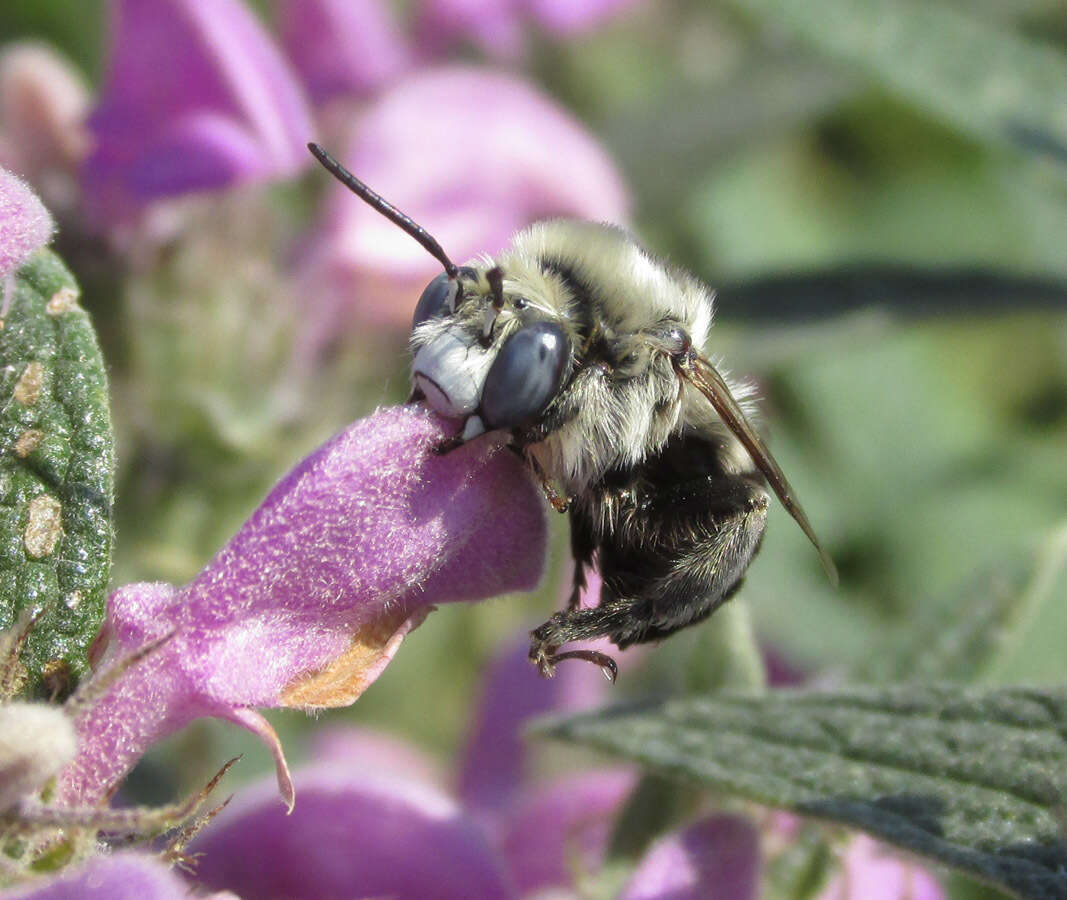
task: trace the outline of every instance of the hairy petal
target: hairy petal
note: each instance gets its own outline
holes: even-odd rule
[[[147,203],[164,197],[293,174],[307,162],[304,144],[313,132],[311,118],[299,86],[277,48],[249,10],[238,0],[113,0],[112,52],[106,86],[89,123],[94,145],[82,172],[89,212],[101,223],[114,226],[135,216]]]
[[[150,744],[202,715],[231,719],[274,743],[276,738],[254,707],[321,708],[351,704],[382,671],[407,633],[437,604],[481,599],[535,586],[541,573],[547,540],[542,497],[518,459],[491,440],[477,441],[442,457],[432,448],[449,433],[445,423],[418,406],[384,409],[341,432],[295,467],[197,578],[182,589],[160,584],[132,584],[111,595],[104,635],[108,645],[93,680],[153,640],[168,639],[118,678],[111,690],[77,718],[80,753],[61,778],[60,794],[68,802],[91,802],[115,784]],[[284,795],[289,793],[281,750],[273,743]]]
[[[34,192],[20,179],[10,172],[0,168],[0,281],[13,274],[28,258],[31,254],[49,242],[54,228],[52,218]]]

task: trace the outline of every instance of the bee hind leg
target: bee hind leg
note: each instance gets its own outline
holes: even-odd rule
[[[559,652],[560,646],[574,641],[601,637],[610,633],[627,619],[628,611],[620,604],[611,607],[587,609],[570,609],[557,613],[543,625],[531,632],[531,646],[529,656],[543,677],[553,677],[558,662],[569,659],[578,659],[588,661],[600,666],[606,677],[614,683],[617,673],[617,666],[613,658],[603,652],[587,649],[581,649]]]
[[[550,676],[559,661],[571,658],[590,659],[588,651],[559,652],[559,648],[572,641],[606,637],[620,648],[660,639],[706,618],[735,593],[760,542],[766,519],[768,496],[759,481],[744,475],[715,474],[680,479],[658,485],[652,502],[643,505],[642,528],[603,537],[595,549],[604,585],[596,608],[570,608],[556,614],[532,633],[530,656],[543,675]],[[589,561],[592,552],[583,540],[583,522],[573,520],[572,541],[578,568]]]

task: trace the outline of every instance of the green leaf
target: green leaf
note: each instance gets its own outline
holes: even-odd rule
[[[78,306],[78,286],[57,255],[43,249],[19,273],[0,331],[0,447],[0,627],[10,627],[25,612],[43,612],[26,641],[21,658],[26,671],[25,691],[32,695],[64,695],[87,669],[87,651],[102,622],[109,571],[112,539],[111,513],[114,463],[106,374],[96,337],[86,312]]]
[[[874,77],[889,90],[978,139],[1011,146],[1067,164],[1067,57],[1053,48],[1025,38],[1007,27],[966,15],[944,5],[920,0],[732,0],[733,4],[778,30],[786,30],[824,54],[852,64]]]
[[[538,731],[551,737],[583,743],[644,764],[661,773],[697,781],[713,789],[861,829],[909,851],[926,856],[1028,897],[1067,897],[1067,857],[1062,816],[1067,776],[1067,689],[1006,688],[981,690],[954,685],[904,686],[824,692],[784,690],[760,696],[732,695],[686,698],[585,714],[540,725]]]
[[[911,620],[903,623],[882,639],[886,647],[885,652],[869,655],[867,664],[860,668],[860,681],[917,680],[946,680],[974,681],[994,671],[1003,658],[1011,656],[1046,603],[1065,587],[1063,576],[1067,562],[1067,525],[1053,532],[1036,553],[1027,559],[1002,562],[992,571],[970,581],[965,589],[923,604]]]

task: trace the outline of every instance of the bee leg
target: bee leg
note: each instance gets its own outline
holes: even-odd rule
[[[547,622],[531,633],[531,645],[529,657],[544,677],[552,677],[559,662],[568,659],[582,659],[600,666],[607,678],[614,682],[618,667],[610,656],[599,651],[583,649],[559,652],[560,646],[573,641],[603,636],[625,623],[628,617],[621,604],[613,608],[576,609],[558,612]]]
[[[572,580],[572,589],[567,603],[566,610],[571,611],[579,609],[582,593],[587,586],[585,574],[585,567],[591,565],[595,548],[595,542],[591,531],[579,517],[572,513],[571,520],[571,547],[574,564]]]
[[[606,637],[621,649],[634,644],[657,640],[708,617],[737,590],[763,535],[769,496],[753,476],[716,474],[665,480],[655,486],[654,500],[635,498],[641,505],[643,518],[640,529],[603,535],[596,549],[599,567],[604,583],[598,607],[561,611],[532,633],[530,657],[544,675],[551,675],[557,662],[587,651],[558,652],[560,647],[572,641]],[[576,515],[572,535],[584,527]]]
[[[557,512],[564,513],[569,510],[573,498],[560,495],[551,484],[543,469],[534,457],[517,448],[517,450],[534,472],[540,482],[545,497]]]

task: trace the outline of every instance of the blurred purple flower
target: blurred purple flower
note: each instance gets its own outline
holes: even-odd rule
[[[475,822],[454,801],[433,786],[414,780],[403,780],[335,763],[311,765],[296,774],[301,799],[289,817],[274,799],[271,785],[264,783],[238,797],[196,841],[193,850],[200,854],[196,878],[209,887],[230,889],[246,897],[320,898],[324,897],[463,898],[506,898],[514,895],[502,863]]]
[[[739,816],[729,815],[714,815],[666,836],[655,843],[640,864],[618,900],[699,900],[711,896],[735,900],[759,897],[760,834],[752,824]]]
[[[452,67],[415,74],[378,98],[357,121],[352,142],[342,155],[343,162],[363,180],[429,230],[458,263],[476,254],[498,252],[518,229],[538,219],[561,216],[625,223],[629,208],[628,194],[611,159],[584,127],[531,85],[495,71],[466,67]],[[414,240],[339,185],[332,186],[323,221],[309,242],[311,248],[302,265],[310,326],[319,337],[331,334],[351,310],[365,321],[407,330],[415,299],[439,266]]]
[[[935,878],[919,864],[910,861],[888,847],[864,835],[860,834],[852,838],[843,857],[841,869],[826,888],[818,895],[818,900],[910,900],[945,900],[947,895]]]
[[[95,856],[82,865],[30,884],[0,893],[1,900],[123,900],[190,900],[190,886],[157,857],[133,851],[125,851],[109,856]],[[228,891],[205,896],[201,894],[201,900],[239,900]]]
[[[339,96],[363,97],[379,89],[402,73],[411,63],[409,49],[394,20],[390,9],[380,0],[278,0],[276,17],[283,45],[303,81],[312,100],[321,103]]]
[[[20,179],[10,172],[0,168],[0,316],[5,315],[10,302],[14,273],[34,252],[49,242],[53,233],[54,225],[50,214],[32,190]]]
[[[168,640],[119,676],[111,690],[77,716],[79,752],[59,778],[59,801],[84,806],[105,797],[150,745],[200,716],[218,716],[242,725],[263,738],[275,754],[282,797],[292,805],[292,787],[278,738],[256,707],[320,708],[349,705],[379,676],[402,640],[438,604],[484,598],[533,587],[540,578],[546,543],[543,499],[519,460],[486,440],[439,457],[431,449],[448,433],[440,421],[418,406],[384,409],[346,429],[305,459],[276,486],[256,512],[195,580],[181,589],[165,584],[130,584],[111,595],[102,641],[107,645],[94,671],[94,681],[155,640]]]
[[[634,5],[640,0],[425,0],[420,5],[415,27],[423,55],[436,55],[452,44],[467,41],[474,41],[491,56],[505,59],[514,57],[522,51],[524,44],[523,26],[528,22],[556,36],[571,37],[591,31]]]
[[[303,95],[283,57],[251,12],[238,0],[113,0],[112,55],[105,89],[89,122],[94,145],[82,171],[89,214],[107,226],[130,220],[151,201],[180,194],[290,175],[307,164],[305,144],[314,129]]]
[[[292,898],[352,895],[412,898],[570,896],[577,872],[595,873],[602,863],[612,823],[636,781],[630,769],[584,771],[548,779],[532,777],[529,746],[519,738],[528,715],[595,704],[604,696],[606,684],[594,666],[563,667],[552,681],[541,679],[528,663],[525,640],[504,649],[488,670],[481,709],[475,718],[461,771],[458,803],[422,774],[431,768],[413,749],[399,754],[396,742],[356,729],[335,730],[312,764],[295,774],[302,798],[292,816],[285,817],[266,782],[228,807],[197,839],[192,849],[201,854],[197,878],[208,888],[233,890],[244,896],[283,895]],[[694,874],[726,879],[726,900],[749,900],[754,896],[759,836],[744,820],[718,815],[656,845],[634,875],[633,891],[658,879],[673,888]],[[663,873],[666,856],[687,863],[669,879]],[[652,894],[645,892],[633,896],[674,897],[672,893]],[[253,856],[262,862],[253,868],[246,861]]]

